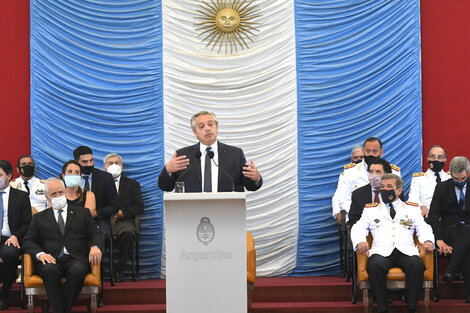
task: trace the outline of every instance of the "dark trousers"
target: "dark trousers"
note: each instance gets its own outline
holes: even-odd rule
[[[369,281],[373,290],[378,307],[379,312],[388,311],[388,292],[386,286],[387,279],[386,277],[390,268],[397,267],[401,268],[406,273],[406,290],[408,302],[408,310],[416,310],[419,295],[423,284],[425,267],[421,259],[417,256],[409,256],[402,253],[397,249],[394,249],[390,256],[386,257],[376,254],[372,255],[369,259],[367,269],[369,276]]]
[[[119,253],[119,264],[118,269],[122,271],[127,263],[129,256],[131,250],[133,246],[133,243],[136,239],[136,233],[134,225],[128,221],[118,220],[115,226],[115,236],[117,237]]]
[[[89,265],[85,265],[80,261],[75,259],[69,255],[65,255],[55,260],[57,264],[47,263],[44,265],[40,262],[36,262],[37,272],[43,279],[48,299],[53,313],[70,313],[73,305],[83,286],[84,279],[89,270]],[[66,278],[66,284],[62,285],[61,281],[62,276]]]
[[[449,271],[455,272],[460,267],[464,276],[464,282],[467,294],[470,295],[470,225],[463,225],[455,227],[450,233],[446,241],[447,244],[451,245],[453,249],[451,257],[451,261],[449,265]]]
[[[8,246],[5,245],[5,241],[10,237],[1,236],[0,251],[0,257],[3,261],[3,287],[1,297],[7,297],[12,285],[16,278],[17,271],[18,259],[21,251],[12,245]]]

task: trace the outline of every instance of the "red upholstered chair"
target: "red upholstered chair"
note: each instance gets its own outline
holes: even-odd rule
[[[256,253],[254,245],[254,241],[253,237],[251,233],[247,232],[247,298],[248,312],[252,311],[251,310],[251,300],[255,282],[256,276]]]
[[[34,295],[41,299],[47,299],[47,296],[42,278],[38,275],[34,275],[34,262],[29,254],[23,254],[24,262],[24,283],[25,293],[28,299],[27,307],[29,313],[33,313],[35,311],[34,300]],[[87,274],[84,281],[84,285],[78,298],[86,297],[91,299],[90,300],[87,305],[88,311],[93,313],[97,312],[97,296],[100,290],[101,283],[100,274],[100,264],[96,265],[91,265],[91,272]],[[44,301],[46,307],[43,306],[43,311],[48,312],[47,301]],[[62,278],[62,283],[65,283],[65,278]]]
[[[433,286],[433,275],[434,271],[433,254],[432,252],[426,253],[422,245],[414,234],[414,240],[419,249],[419,253],[425,267],[423,287],[425,291],[424,299],[425,313],[429,313],[430,290]],[[369,291],[371,288],[368,278],[367,268],[368,258],[358,251],[356,251],[357,258],[358,276],[359,287],[363,292],[363,296],[364,312],[367,313],[371,311],[372,301]],[[388,273],[387,278],[387,288],[391,290],[404,289],[406,288],[405,281],[405,273],[399,268],[391,268]],[[372,244],[372,238],[370,234],[368,234],[367,241],[370,247]]]

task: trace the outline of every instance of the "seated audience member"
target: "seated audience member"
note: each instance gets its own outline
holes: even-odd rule
[[[377,158],[372,160],[368,168],[369,176],[369,184],[368,184],[353,191],[351,199],[351,205],[349,213],[349,221],[350,225],[354,225],[360,218],[362,214],[364,208],[366,204],[371,203],[380,203],[380,194],[381,182],[382,176],[386,173],[391,173],[392,170],[390,165],[385,159]]]
[[[78,206],[88,208],[93,217],[97,216],[96,210],[95,195],[90,191],[83,192],[79,185],[81,180],[81,169],[79,163],[73,160],[70,160],[64,164],[62,168],[62,173],[61,177],[64,182],[66,186],[65,193],[67,200],[68,204],[72,204]]]
[[[429,166],[429,169],[425,172],[414,173],[412,178],[408,200],[419,204],[422,214],[426,218],[428,218],[429,210],[436,184],[442,181],[446,181],[450,178],[449,174],[443,171],[443,168],[446,162],[446,152],[444,148],[438,145],[434,145],[429,148],[427,157]]]
[[[86,146],[80,146],[73,151],[74,158],[81,166],[82,179],[80,185],[83,191],[92,191],[95,196],[97,214],[95,218],[100,229],[100,230],[108,235],[111,231],[110,220],[118,211],[119,207],[119,201],[112,175],[94,167],[94,160],[92,150]]]
[[[418,298],[423,284],[425,267],[419,256],[419,252],[413,237],[415,231],[418,239],[423,245],[426,252],[433,252],[434,236],[430,225],[426,224],[417,205],[402,201],[398,198],[403,189],[403,180],[395,174],[385,174],[382,178],[380,203],[373,203],[366,205],[359,221],[352,226],[351,235],[353,247],[362,253],[369,256],[367,268],[370,283],[377,302],[379,312],[388,312],[388,297],[386,285],[388,270],[393,267],[400,267],[406,274],[407,297],[408,301],[407,307],[409,312],[416,312]],[[370,233],[372,237],[372,247],[367,243],[366,236]]]
[[[352,163],[344,166],[344,172],[339,177],[337,188],[332,198],[332,203],[333,217],[337,220],[337,224],[341,224],[341,216],[340,212],[343,210],[347,213],[349,212],[351,204],[351,196],[353,191],[369,183],[369,178],[368,168],[373,158],[382,157],[383,153],[382,144],[381,140],[375,137],[370,137],[365,140],[363,147],[364,159],[360,164]],[[400,168],[392,164],[390,164],[393,173],[400,176]]]
[[[118,154],[110,153],[104,159],[104,169],[113,176],[118,194],[119,198],[119,211],[114,215],[115,223],[115,227],[113,235],[117,237],[119,250],[119,262],[116,271],[116,281],[120,282],[124,280],[123,272],[127,263],[129,254],[132,248],[133,243],[136,239],[135,216],[142,214],[144,206],[139,182],[122,175],[123,165],[122,159]]]
[[[11,163],[5,160],[0,160],[0,204],[1,230],[0,257],[3,261],[3,271],[2,276],[3,280],[3,284],[0,296],[0,309],[4,310],[8,309],[8,297],[12,284],[16,278],[18,259],[23,239],[26,233],[31,220],[31,207],[29,198],[27,193],[23,191],[15,189],[10,186],[13,170]]]
[[[363,147],[361,146],[356,146],[352,148],[351,153],[351,163],[353,163],[357,164],[361,163],[364,158]]]
[[[452,159],[449,167],[451,175],[451,179],[441,182],[436,185],[430,208],[429,217],[429,221],[434,231],[437,246],[441,254],[451,254],[451,260],[449,265],[443,276],[444,281],[452,282],[455,278],[455,274],[459,266],[462,270],[466,292],[466,302],[470,304],[470,196],[469,177],[470,169],[470,165],[467,157],[457,156]]]
[[[45,209],[47,204],[47,201],[45,197],[44,186],[45,181],[34,176],[35,172],[35,164],[33,158],[29,155],[23,155],[18,158],[17,163],[17,170],[20,174],[20,177],[11,181],[11,186],[16,189],[22,190],[28,193],[30,198],[30,202],[32,207],[33,213],[39,212]]]
[[[101,262],[103,243],[103,237],[88,209],[67,203],[65,195],[65,186],[62,180],[57,178],[51,178],[46,181],[46,197],[51,208],[34,215],[30,226],[25,238],[24,248],[26,253],[30,254],[35,261],[35,272],[43,278],[48,299],[53,313],[70,313],[72,307],[83,286],[85,276],[90,270],[89,263],[97,264]],[[60,283],[62,276],[66,278],[65,284]]]

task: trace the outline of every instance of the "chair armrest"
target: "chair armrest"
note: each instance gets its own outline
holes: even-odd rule
[[[23,254],[23,263],[24,269],[23,267],[24,273],[24,279],[27,280],[34,274],[34,263],[30,254]]]
[[[99,264],[96,265],[90,264],[91,270],[91,275],[92,273],[95,277],[100,278],[101,272],[101,265]]]
[[[247,232],[247,281],[251,283],[254,283],[256,278],[256,253],[254,244],[254,240],[251,234],[252,233]]]

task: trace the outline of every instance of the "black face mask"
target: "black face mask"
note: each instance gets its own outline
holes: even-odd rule
[[[437,161],[428,161],[429,164],[432,171],[436,172],[436,173],[440,172],[443,168],[445,164],[445,162]]]
[[[20,170],[20,174],[25,177],[32,177],[34,174],[35,170],[35,166],[33,165],[24,165],[19,168]]]
[[[95,166],[81,166],[81,170],[83,175],[89,175],[91,174],[94,167]]]
[[[358,160],[353,161],[353,163],[358,164],[362,162],[362,159],[358,159]]]
[[[367,165],[369,166],[373,160],[377,159],[378,158],[372,155],[368,155],[370,156],[364,156],[364,160]]]
[[[381,190],[381,194],[382,200],[384,203],[389,203],[393,202],[396,198],[395,190]]]

